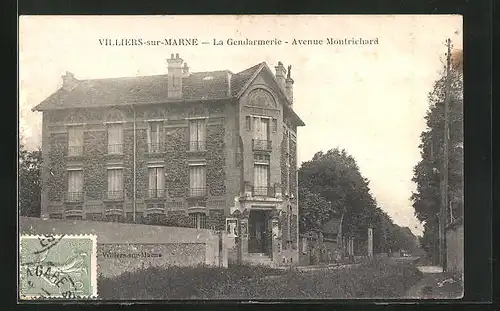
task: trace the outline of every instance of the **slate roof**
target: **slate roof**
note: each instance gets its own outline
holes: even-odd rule
[[[69,92],[61,88],[39,104],[33,110],[47,110],[61,108],[96,107],[106,105],[142,104],[168,102],[167,74],[148,76],[79,80],[76,86]],[[261,63],[233,75],[229,70],[191,73],[188,77],[183,78],[182,101],[214,100],[232,97],[238,94],[260,67]]]
[[[115,78],[78,80],[77,84],[70,92],[61,88],[31,110],[39,111],[56,109],[113,106],[136,104],[145,104],[173,102],[215,100],[226,99],[239,96],[258,72],[268,66],[263,62],[235,74],[227,70],[190,73],[189,77],[184,77],[182,81],[182,99],[168,99],[168,75],[159,75]],[[298,120],[299,125],[304,125],[301,119],[290,109],[292,113]]]

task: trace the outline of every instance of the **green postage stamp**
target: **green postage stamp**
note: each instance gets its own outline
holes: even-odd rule
[[[96,243],[97,237],[93,235],[49,235],[21,235],[19,253],[19,293],[21,299],[66,299],[70,300],[77,299],[88,299],[97,298],[96,255]]]

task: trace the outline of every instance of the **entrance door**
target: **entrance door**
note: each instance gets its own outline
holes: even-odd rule
[[[267,253],[268,249],[269,239],[268,224],[268,219],[266,211],[251,211],[249,217],[249,230],[248,253]]]

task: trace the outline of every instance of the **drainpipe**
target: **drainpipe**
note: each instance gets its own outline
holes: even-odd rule
[[[133,113],[133,222],[136,223],[136,114],[135,107],[136,106],[132,105]]]

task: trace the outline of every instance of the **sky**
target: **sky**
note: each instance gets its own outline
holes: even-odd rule
[[[67,71],[72,72],[77,79],[84,79],[163,74],[167,73],[166,59],[173,53],[179,53],[193,72],[229,69],[235,74],[264,60],[273,71],[278,61],[291,66],[294,82],[294,109],[307,125],[298,129],[298,153],[299,163],[310,160],[315,153],[338,147],[344,149],[356,159],[362,175],[370,180],[371,193],[380,205],[398,225],[409,227],[414,234],[421,235],[423,227],[414,216],[410,197],[416,186],[412,181],[413,169],[420,159],[420,133],[426,128],[424,118],[429,105],[427,95],[443,70],[446,49],[445,40],[450,37],[456,50],[462,48],[462,18],[458,15],[410,15],[250,16],[22,16],[19,21],[19,85],[20,133],[27,148],[34,149],[41,145],[41,113],[30,110],[57,90],[62,84],[61,76]],[[104,46],[99,44],[99,39],[140,38],[147,40],[164,40],[168,38],[194,38],[211,43],[194,46]],[[326,40],[326,38],[377,40],[377,45],[292,45],[293,40]],[[227,39],[277,39],[288,42],[278,46],[233,46],[227,44]],[[213,40],[223,40],[223,45],[214,45]]]

